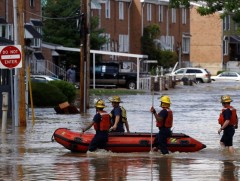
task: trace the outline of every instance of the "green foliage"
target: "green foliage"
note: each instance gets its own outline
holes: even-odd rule
[[[77,0],[71,0],[73,1],[65,0],[48,0],[46,1],[42,1],[43,5],[43,14],[44,18],[43,23],[44,23],[43,30],[43,40],[50,43],[59,44],[68,47],[80,48],[80,32],[81,18],[79,10],[81,1]],[[99,50],[101,46],[105,44],[107,40],[102,34],[104,33],[104,29],[99,29],[98,24],[99,26],[99,21],[98,17],[92,17],[90,20],[90,48],[92,49]],[[68,63],[67,68],[71,63],[78,66],[80,58],[79,53],[73,52],[65,52],[66,56],[65,55],[65,59]],[[99,57],[96,58],[99,59]]]
[[[223,70],[219,70],[218,72],[217,70],[217,75],[219,75],[221,73],[226,72]]]
[[[53,107],[63,102],[67,101],[67,97],[62,93],[60,89],[59,89],[55,86],[51,85],[47,83],[36,82],[32,82],[32,90],[33,102],[34,106],[41,107]]]
[[[200,15],[207,15],[212,14],[218,11],[222,11],[225,13],[222,15],[226,15],[231,14],[233,18],[234,21],[239,22],[240,22],[240,1],[238,0],[204,0],[206,1],[198,0],[170,0],[169,2],[171,7],[179,8],[181,6],[190,7],[190,2],[198,2],[204,5],[198,8],[198,11]]]
[[[50,81],[48,84],[52,85],[56,87],[67,97],[67,100],[70,104],[71,103],[75,100],[76,96],[76,90],[75,86],[71,83],[64,81]]]
[[[79,18],[78,14],[76,14],[79,9],[80,5],[80,1],[75,0],[71,1],[65,0],[48,0],[43,8],[43,16],[45,17],[43,23],[44,23],[43,30],[43,39],[44,41],[63,45],[69,47],[79,47],[80,43],[80,35],[78,27],[76,25]]]
[[[178,60],[178,56],[176,52],[174,52],[166,50],[167,51],[161,51],[161,55],[160,60],[158,60],[160,66],[163,66],[163,68],[167,68],[172,67],[175,65]]]

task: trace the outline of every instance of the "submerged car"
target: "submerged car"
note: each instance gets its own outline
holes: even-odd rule
[[[236,72],[223,72],[221,73],[216,76],[211,76],[212,81],[240,81],[240,74]]]
[[[184,75],[195,75],[196,77],[196,81],[199,83],[210,83],[211,81],[211,74],[207,69],[201,68],[197,68],[189,67],[187,68],[181,68],[171,73],[171,75],[177,75],[182,77],[180,78],[184,78]]]

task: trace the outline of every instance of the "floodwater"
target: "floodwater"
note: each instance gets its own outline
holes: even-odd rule
[[[240,110],[240,82],[222,83],[213,82],[209,84],[200,84],[192,86],[178,86],[174,89],[153,94],[147,93],[144,95],[121,95],[123,104],[127,111],[131,132],[150,132],[153,124],[153,132],[158,132],[156,128],[149,110],[152,105],[159,111],[159,102],[158,98],[163,94],[167,94],[171,97],[172,105],[171,107],[174,113],[174,125],[173,132],[178,133],[184,133],[206,144],[207,148],[195,153],[173,153],[164,156],[159,153],[113,153],[101,151],[94,153],[72,153],[56,142],[51,142],[52,134],[57,128],[64,127],[77,131],[91,120],[95,112],[92,106],[85,115],[57,115],[53,109],[35,109],[35,120],[33,124],[30,116],[27,128],[13,127],[11,122],[8,123],[8,127],[6,133],[1,132],[0,145],[0,180],[13,181],[21,180],[25,181],[34,180],[110,180],[118,181],[129,180],[137,180],[186,181],[190,180],[199,181],[217,180],[224,181],[235,181],[239,180],[240,174],[240,131],[237,129],[234,137],[234,146],[237,152],[233,155],[220,148],[219,143],[220,135],[216,134],[219,127],[217,120],[221,109],[220,96],[224,94],[229,94],[233,100],[232,105]],[[102,97],[106,102],[107,106],[106,111],[111,111],[111,104],[107,102],[107,96]],[[91,128],[88,132],[95,132]],[[94,95],[91,100],[95,99]]]

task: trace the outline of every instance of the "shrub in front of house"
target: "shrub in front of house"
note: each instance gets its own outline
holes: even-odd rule
[[[73,84],[66,81],[50,81],[49,84],[55,86],[59,89],[60,89],[63,94],[67,97],[67,101],[70,103],[73,103],[76,97],[76,89],[74,85]]]
[[[57,87],[53,85],[48,83],[36,82],[32,82],[31,85],[32,85],[32,89],[33,105],[39,107],[53,107],[63,102],[68,101],[67,96]],[[30,102],[30,97],[29,99],[29,104]]]

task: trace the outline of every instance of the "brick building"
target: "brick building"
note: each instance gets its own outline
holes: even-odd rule
[[[144,27],[148,26],[152,24],[156,24],[160,25],[161,35],[159,38],[155,40],[157,46],[159,46],[163,49],[174,51],[178,53],[180,58],[181,62],[185,62],[189,63],[190,57],[190,16],[189,9],[181,8],[177,9],[173,8],[169,8],[167,0],[126,0],[122,1],[110,0],[100,1],[101,9],[92,10],[92,16],[98,16],[100,20],[100,27],[105,29],[106,34],[105,35],[109,40],[107,44],[102,47],[102,50],[141,54],[141,39],[143,32]],[[108,57],[107,59],[115,60],[119,57]]]

